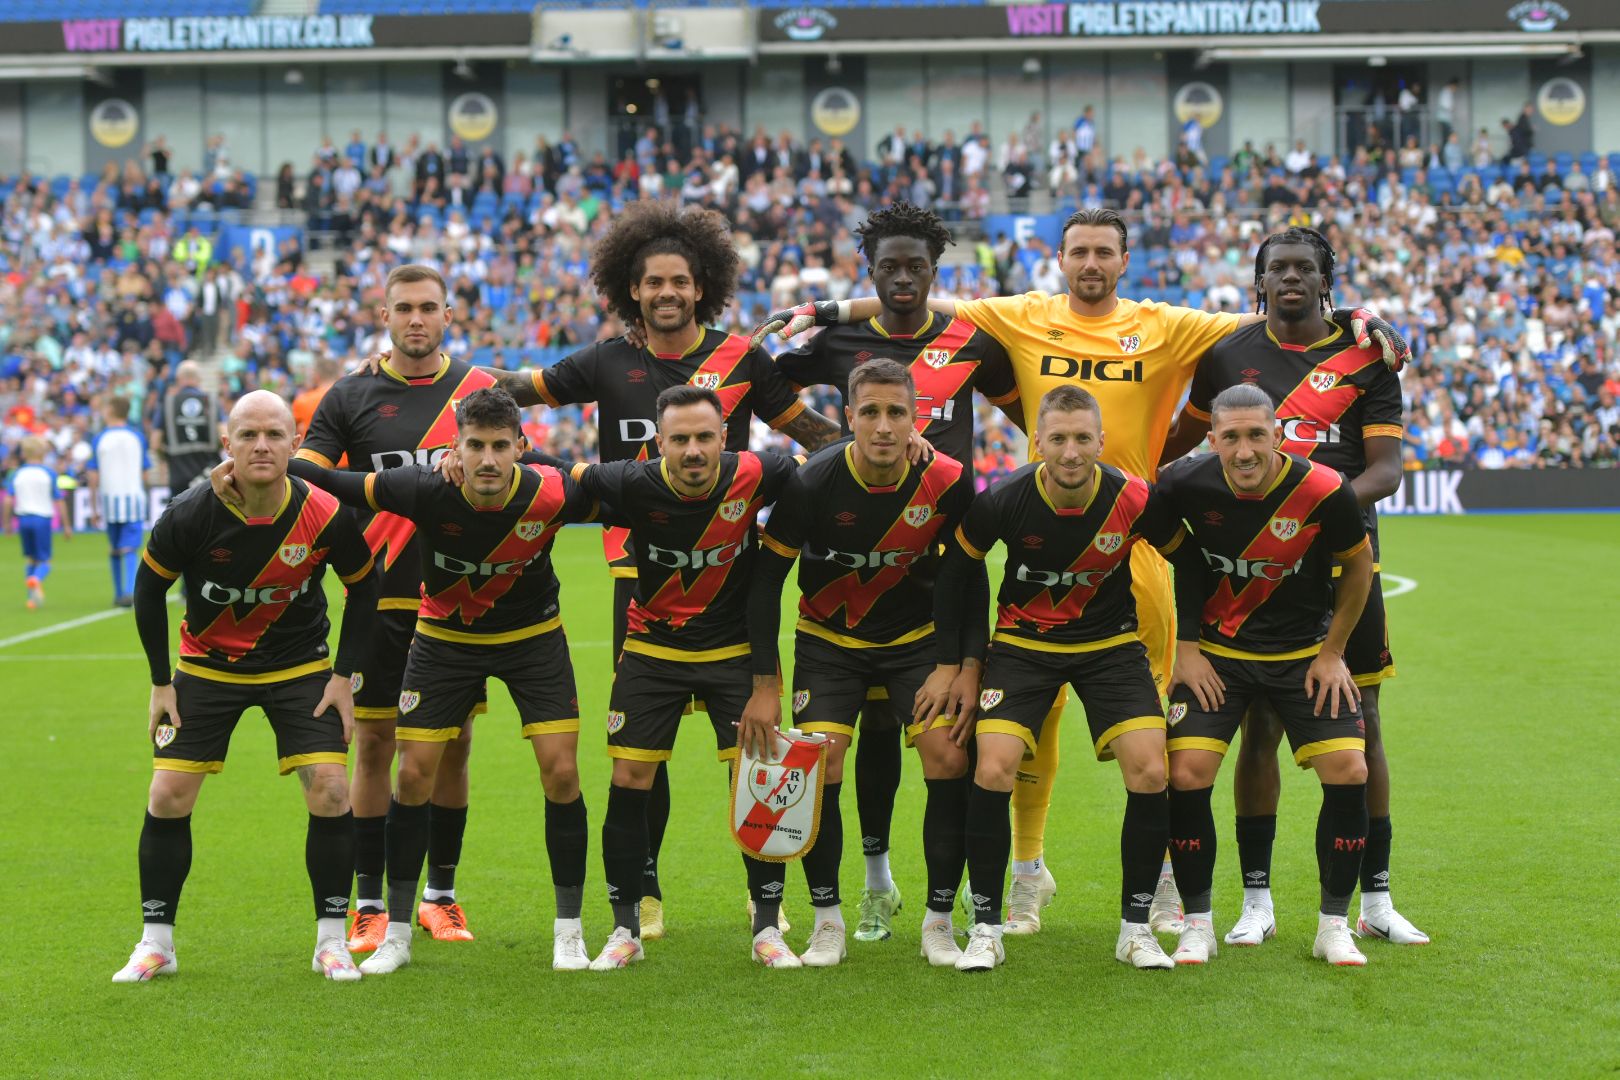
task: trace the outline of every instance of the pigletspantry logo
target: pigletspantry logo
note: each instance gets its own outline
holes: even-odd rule
[[[1546,0],[1527,0],[1510,8],[1507,13],[1507,18],[1517,24],[1521,30],[1528,32],[1546,32],[1554,30],[1563,22],[1570,18],[1570,12],[1560,4]]]
[[[836,29],[839,20],[823,8],[804,7],[791,9],[777,16],[774,21],[775,27],[791,40],[806,42],[819,40],[830,30]]]

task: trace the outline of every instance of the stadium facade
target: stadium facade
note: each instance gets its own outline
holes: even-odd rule
[[[1446,0],[1119,0],[1005,5],[589,6],[491,12],[494,3],[423,5],[419,15],[360,1],[105,5],[77,0],[55,21],[38,21],[38,6],[0,4],[0,72],[0,159],[44,176],[93,172],[162,134],[180,161],[197,161],[210,134],[227,133],[234,164],[264,177],[286,160],[301,165],[324,135],[343,140],[354,129],[478,146],[487,141],[507,155],[569,131],[583,152],[616,159],[643,124],[717,123],[845,140],[857,157],[872,156],[876,141],[898,128],[938,141],[948,129],[962,140],[977,121],[995,142],[1037,120],[1047,136],[1072,126],[1084,105],[1094,106],[1097,145],[1110,155],[1171,156],[1189,121],[1197,123],[1205,154],[1236,154],[1244,141],[1285,151],[1298,140],[1321,153],[1352,151],[1370,121],[1427,146],[1451,128],[1468,144],[1482,127],[1495,139],[1528,102],[1535,110],[1537,150],[1549,154],[1620,148],[1620,6],[1604,0],[1450,2]],[[1400,110],[1404,88],[1415,88],[1418,106]],[[1439,92],[1452,78],[1459,81],[1445,108]]]

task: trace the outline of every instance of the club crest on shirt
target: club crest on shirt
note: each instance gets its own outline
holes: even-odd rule
[[[174,725],[165,723],[157,726],[154,735],[154,741],[156,748],[161,749],[166,747],[173,742],[177,735],[177,730]]]
[[[1294,518],[1274,517],[1269,521],[1269,530],[1278,540],[1287,541],[1291,539],[1298,533],[1300,526],[1299,520]]]
[[[540,536],[544,529],[546,523],[536,520],[520,520],[514,528],[514,532],[522,541],[531,541]]]
[[[925,349],[923,353],[923,361],[934,369],[941,369],[950,362],[952,355],[951,351],[946,349]]]
[[[904,521],[913,528],[919,528],[931,519],[934,510],[931,506],[923,504],[914,504],[907,507],[903,514]]]
[[[1308,378],[1309,385],[1319,393],[1324,393],[1330,390],[1337,384],[1338,378],[1336,373],[1329,371],[1313,371]]]
[[[282,545],[279,550],[279,559],[289,567],[296,567],[305,561],[309,554],[309,546],[305,544]]]
[[[721,375],[717,372],[700,372],[692,376],[691,385],[710,391],[716,391],[721,385]]]
[[[1188,709],[1187,703],[1182,702],[1178,702],[1171,705],[1168,714],[1168,725],[1172,727],[1176,725],[1186,717]]]
[[[982,691],[980,699],[980,709],[984,710],[992,708],[1001,703],[1004,698],[1004,691],[1001,689],[986,689]]]
[[[1124,535],[1118,532],[1104,532],[1098,534],[1094,541],[1094,545],[1098,551],[1104,554],[1112,554],[1120,549],[1124,541]]]
[[[1138,333],[1133,335],[1123,336],[1118,339],[1122,351],[1128,354],[1135,353],[1140,348],[1141,342],[1141,337]]]
[[[419,692],[411,690],[401,692],[398,708],[401,714],[407,714],[413,711],[420,703],[421,697]]]
[[[811,692],[806,689],[801,689],[794,692],[792,702],[792,711],[796,715],[804,710],[810,702],[811,696]]]
[[[739,498],[724,502],[719,508],[719,516],[728,523],[735,523],[743,517],[747,507],[747,500]]]

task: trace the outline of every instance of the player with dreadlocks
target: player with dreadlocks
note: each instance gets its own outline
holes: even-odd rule
[[[976,389],[1022,427],[1023,419],[1007,353],[995,340],[965,321],[932,313],[927,306],[941,256],[954,237],[935,213],[903,201],[873,212],[855,233],[881,308],[877,315],[863,322],[829,326],[796,349],[777,357],[777,367],[796,387],[832,386],[847,404],[849,378],[857,366],[875,357],[892,358],[907,367],[916,385],[916,429],[939,451],[971,469],[974,453],[973,393]],[[890,826],[901,775],[901,727],[881,688],[873,688],[861,714],[862,731],[855,762],[855,782],[866,874],[855,937],[860,942],[890,938],[892,918],[902,901],[889,869]],[[842,761],[828,772],[823,807],[837,807]],[[829,730],[812,723],[801,725],[804,730]],[[838,728],[835,733],[851,736],[854,730]]]
[[[592,250],[592,281],[602,301],[622,323],[646,339],[639,347],[623,337],[592,343],[549,368],[517,371],[485,369],[521,406],[596,403],[600,461],[656,459],[657,399],[666,388],[688,383],[716,393],[722,401],[728,451],[748,450],[750,413],[812,450],[839,439],[837,425],[800,403],[798,393],[761,348],[751,348],[748,338],[713,328],[733,299],[739,276],[739,263],[725,218],[710,210],[683,210],[672,202],[643,201],[627,206]],[[670,809],[667,768],[660,762],[647,805],[649,848],[640,913],[642,937],[662,937],[664,921],[657,861]],[[604,528],[604,551],[614,580],[614,663],[623,651],[627,613],[637,574],[627,529]]]
[[[1312,228],[1291,228],[1266,238],[1255,260],[1256,310],[1266,314],[1265,322],[1244,328],[1218,343],[1199,361],[1188,400],[1162,458],[1166,464],[1196,446],[1210,428],[1210,404],[1221,391],[1243,382],[1258,385],[1272,397],[1282,434],[1280,450],[1328,465],[1346,476],[1363,510],[1377,571],[1379,551],[1375,503],[1396,490],[1401,480],[1402,406],[1400,380],[1382,361],[1376,349],[1362,349],[1328,319],[1336,258],[1327,238]],[[1389,769],[1381,737],[1380,684],[1395,673],[1389,648],[1380,581],[1376,574],[1364,611],[1347,644],[1344,659],[1361,692],[1365,728],[1370,826],[1360,873],[1362,905],[1358,927],[1363,934],[1405,944],[1425,944],[1429,938],[1395,910],[1389,894],[1390,824]],[[1235,945],[1260,945],[1275,929],[1270,890],[1270,865],[1280,791],[1277,750],[1283,730],[1271,708],[1251,709],[1244,725],[1235,778],[1236,832],[1245,895],[1241,916],[1225,941]]]

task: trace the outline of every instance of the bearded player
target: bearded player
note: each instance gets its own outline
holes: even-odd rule
[[[1264,325],[1247,327],[1218,344],[1199,364],[1187,403],[1163,454],[1165,465],[1200,443],[1209,429],[1209,404],[1219,392],[1244,382],[1259,385],[1276,402],[1283,433],[1282,450],[1333,467],[1348,479],[1360,505],[1372,545],[1375,577],[1361,618],[1351,635],[1344,658],[1361,692],[1366,735],[1369,831],[1360,873],[1362,900],[1359,932],[1403,944],[1426,944],[1429,938],[1395,910],[1388,890],[1391,840],[1389,768],[1381,736],[1380,683],[1394,675],[1380,581],[1376,502],[1397,490],[1401,479],[1402,401],[1400,381],[1371,351],[1359,348],[1323,315],[1331,306],[1335,253],[1316,230],[1295,228],[1268,237],[1255,257],[1256,308],[1267,316]],[[1229,945],[1259,945],[1276,931],[1270,889],[1271,857],[1281,785],[1276,753],[1283,732],[1273,712],[1261,705],[1247,717],[1235,771],[1236,833],[1245,899],[1238,923],[1224,937]]]
[[[872,213],[855,232],[881,311],[864,322],[828,326],[799,347],[777,357],[776,365],[796,387],[827,385],[838,390],[841,405],[848,406],[851,374],[874,356],[893,357],[907,366],[916,386],[916,429],[940,452],[972,469],[974,443],[974,391],[978,391],[1022,427],[1024,420],[1006,351],[993,338],[964,320],[938,315],[927,307],[940,258],[953,236],[935,213],[901,201]],[[901,773],[901,724],[887,701],[886,689],[874,686],[862,711],[854,774],[865,870],[855,941],[886,940],[902,900],[889,866],[890,830]]]
[[[1123,217],[1112,209],[1082,209],[1066,219],[1061,236],[1060,266],[1068,283],[1068,295],[1030,294],[968,301],[929,300],[929,310],[972,322],[1007,348],[1029,428],[1044,394],[1057,385],[1080,384],[1096,397],[1114,432],[1102,461],[1148,480],[1153,477],[1182,393],[1203,353],[1241,326],[1263,321],[1259,314],[1211,313],[1159,303],[1119,298],[1116,285],[1129,264],[1128,231]],[[1045,721],[1034,761],[1023,764],[1012,800],[1013,880],[1008,895],[1008,933],[1035,933],[1040,927],[1040,912],[1055,893],[1055,883],[1043,860],[1045,823],[1057,764],[1058,705]],[[1167,685],[1173,657],[1173,608],[1167,563],[1148,545],[1138,544],[1132,554],[1132,576],[1141,636],[1161,692]],[[774,313],[755,331],[756,340],[776,330],[790,337],[812,326],[854,322],[876,316],[881,308],[875,299],[813,303]],[[1386,363],[1397,370],[1411,352],[1393,328],[1364,309],[1334,312],[1335,321],[1350,328],[1364,348],[1378,341]],[[1168,861],[1160,880],[1153,921],[1156,929],[1176,930],[1179,907]]]

